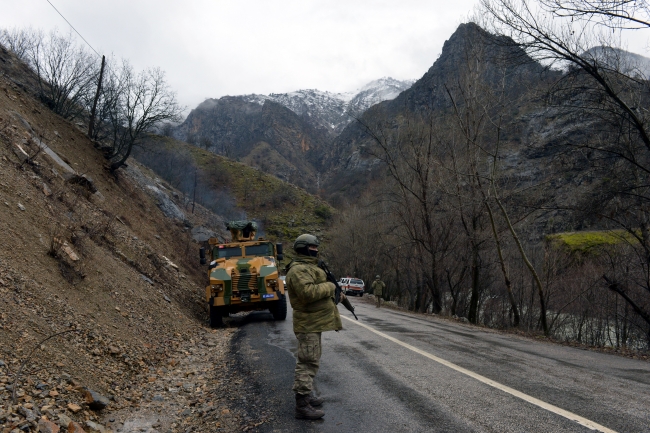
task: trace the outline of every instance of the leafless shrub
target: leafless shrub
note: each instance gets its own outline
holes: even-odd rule
[[[15,27],[13,28],[0,30],[0,43],[9,49],[18,57],[27,63],[29,63],[31,59],[31,53],[32,51],[39,41],[43,39],[42,32],[35,30],[30,27],[25,29],[20,29]]]

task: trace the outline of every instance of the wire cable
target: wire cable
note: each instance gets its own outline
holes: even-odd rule
[[[97,55],[101,57],[101,56],[88,42],[81,34],[61,13],[51,2],[50,0],[46,0],[54,9],[68,24],[81,38]]]

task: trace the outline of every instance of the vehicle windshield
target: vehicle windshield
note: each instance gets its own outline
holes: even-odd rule
[[[352,284],[356,284],[363,285],[363,281],[359,279],[353,279],[349,282]]]
[[[220,246],[217,248],[213,249],[213,259],[221,258],[238,257],[242,256],[241,247],[237,246],[238,247],[228,247]]]
[[[245,246],[245,256],[273,256],[273,249],[271,244],[261,244],[259,245]]]

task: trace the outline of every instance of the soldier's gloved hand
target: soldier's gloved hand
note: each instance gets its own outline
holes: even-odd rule
[[[344,291],[341,291],[340,297],[340,301],[342,301],[346,299],[346,296]]]

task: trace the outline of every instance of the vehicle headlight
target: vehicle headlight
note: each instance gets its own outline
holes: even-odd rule
[[[211,286],[211,288],[213,296],[222,291],[223,291],[223,284],[215,284]]]
[[[266,284],[268,288],[269,287],[273,287],[277,286],[277,279],[269,279]]]

